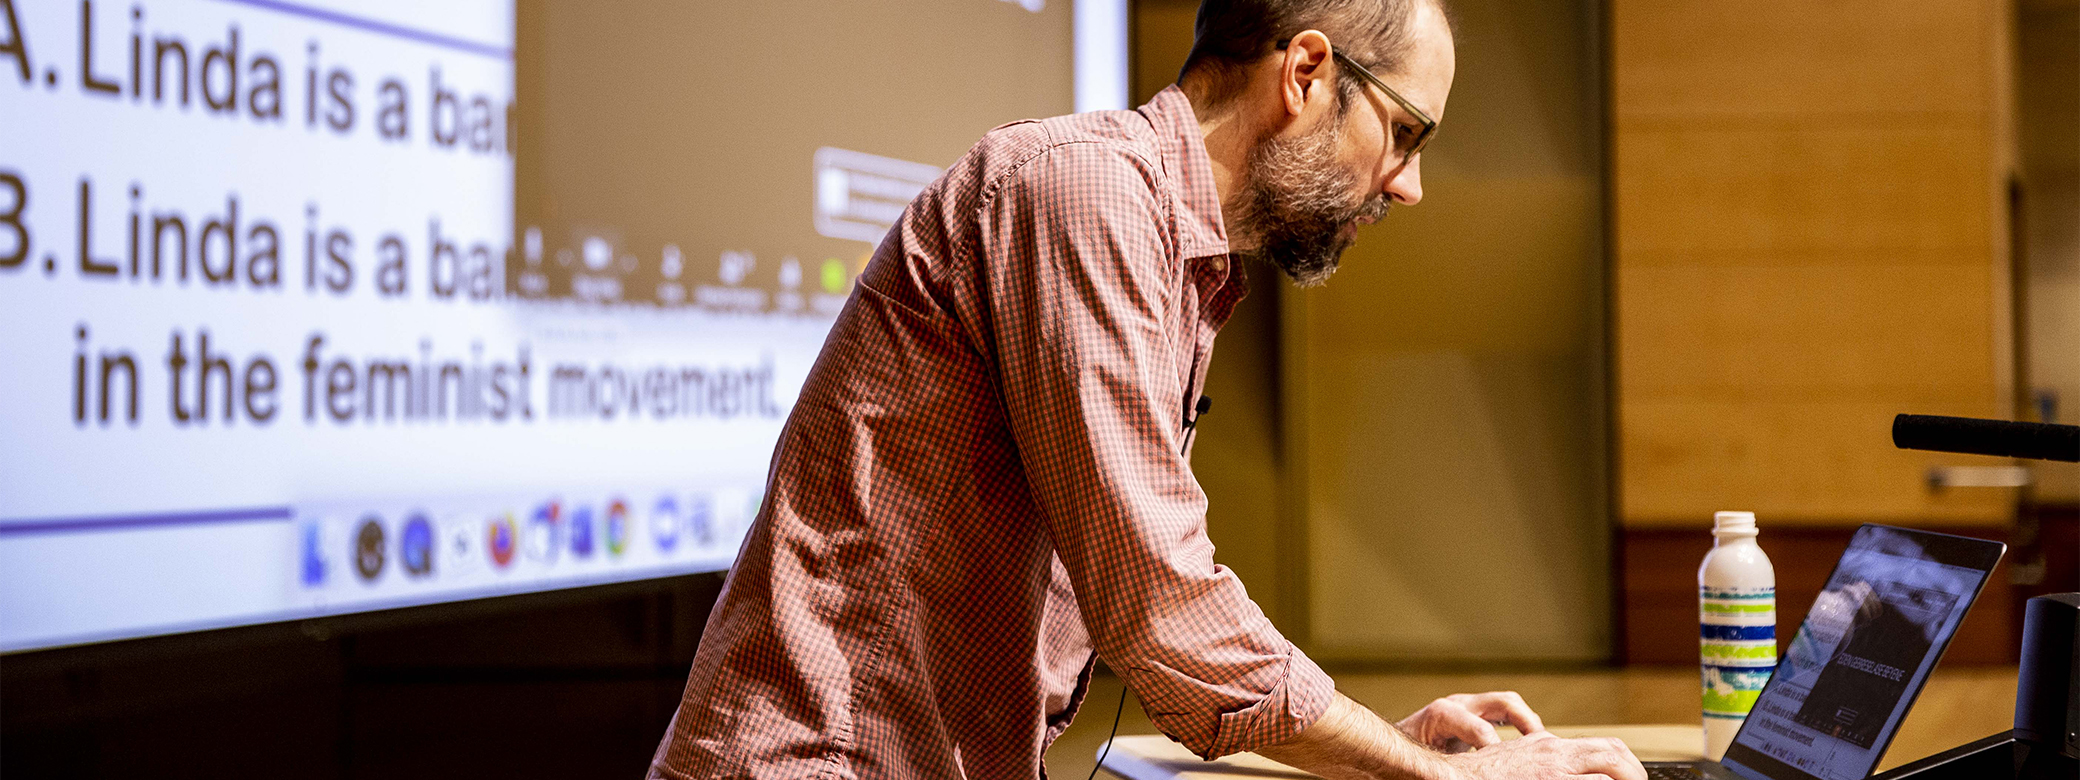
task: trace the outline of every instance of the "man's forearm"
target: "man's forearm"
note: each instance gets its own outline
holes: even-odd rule
[[[1365,707],[1338,693],[1327,711],[1315,723],[1282,743],[1257,750],[1258,754],[1331,780],[1389,778],[1446,779],[1456,775],[1443,756],[1412,740]]]

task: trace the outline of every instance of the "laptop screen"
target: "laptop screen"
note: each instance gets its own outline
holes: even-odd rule
[[[2004,548],[1997,542],[1870,525],[1859,528],[1721,763],[1745,777],[1778,780],[1856,780],[1869,776]]]

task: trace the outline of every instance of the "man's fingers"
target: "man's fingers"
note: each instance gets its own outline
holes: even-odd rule
[[[1612,739],[1620,753],[1628,764],[1631,771],[1633,780],[1647,780],[1647,774],[1642,763],[1622,740]]]
[[[1520,731],[1527,734],[1545,731],[1542,720],[1516,692],[1499,692],[1496,704],[1500,707],[1502,716]],[[1493,719],[1493,715],[1483,712],[1484,716]]]
[[[1477,694],[1461,694],[1464,698],[1461,703],[1481,717],[1491,721],[1507,722],[1525,734],[1544,732],[1545,728],[1540,718],[1515,691],[1502,691]]]
[[[1488,747],[1499,743],[1500,739],[1493,725],[1479,715],[1468,709],[1458,706],[1440,707],[1437,713],[1441,721],[1441,730],[1448,736],[1456,737],[1476,748]]]
[[[1607,775],[1613,780],[1647,780],[1644,767],[1623,741],[1613,738],[1591,738],[1582,740],[1595,748],[1582,768],[1589,773]]]
[[[1647,780],[1644,768],[1621,741],[1607,738],[1561,739],[1543,731],[1493,749],[1464,754],[1462,760],[1468,774],[1478,777],[1556,776],[1571,778],[1601,778],[1605,780]]]

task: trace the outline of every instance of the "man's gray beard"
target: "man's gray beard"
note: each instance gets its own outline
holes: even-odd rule
[[[1267,261],[1283,269],[1301,288],[1322,285],[1337,268],[1342,253],[1356,238],[1341,236],[1341,228],[1361,218],[1379,219],[1390,207],[1382,195],[1353,204],[1350,195],[1360,189],[1355,176],[1340,167],[1335,152],[1340,135],[1339,124],[1332,122],[1326,129],[1299,138],[1265,138],[1250,154],[1239,225],[1255,248],[1237,254]]]

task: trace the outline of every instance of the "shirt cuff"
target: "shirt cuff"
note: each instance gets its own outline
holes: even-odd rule
[[[1295,647],[1289,653],[1286,675],[1267,695],[1249,707],[1221,714],[1215,740],[1203,751],[1195,751],[1202,759],[1211,760],[1230,754],[1254,750],[1284,742],[1322,717],[1335,695],[1334,682],[1319,666]]]

